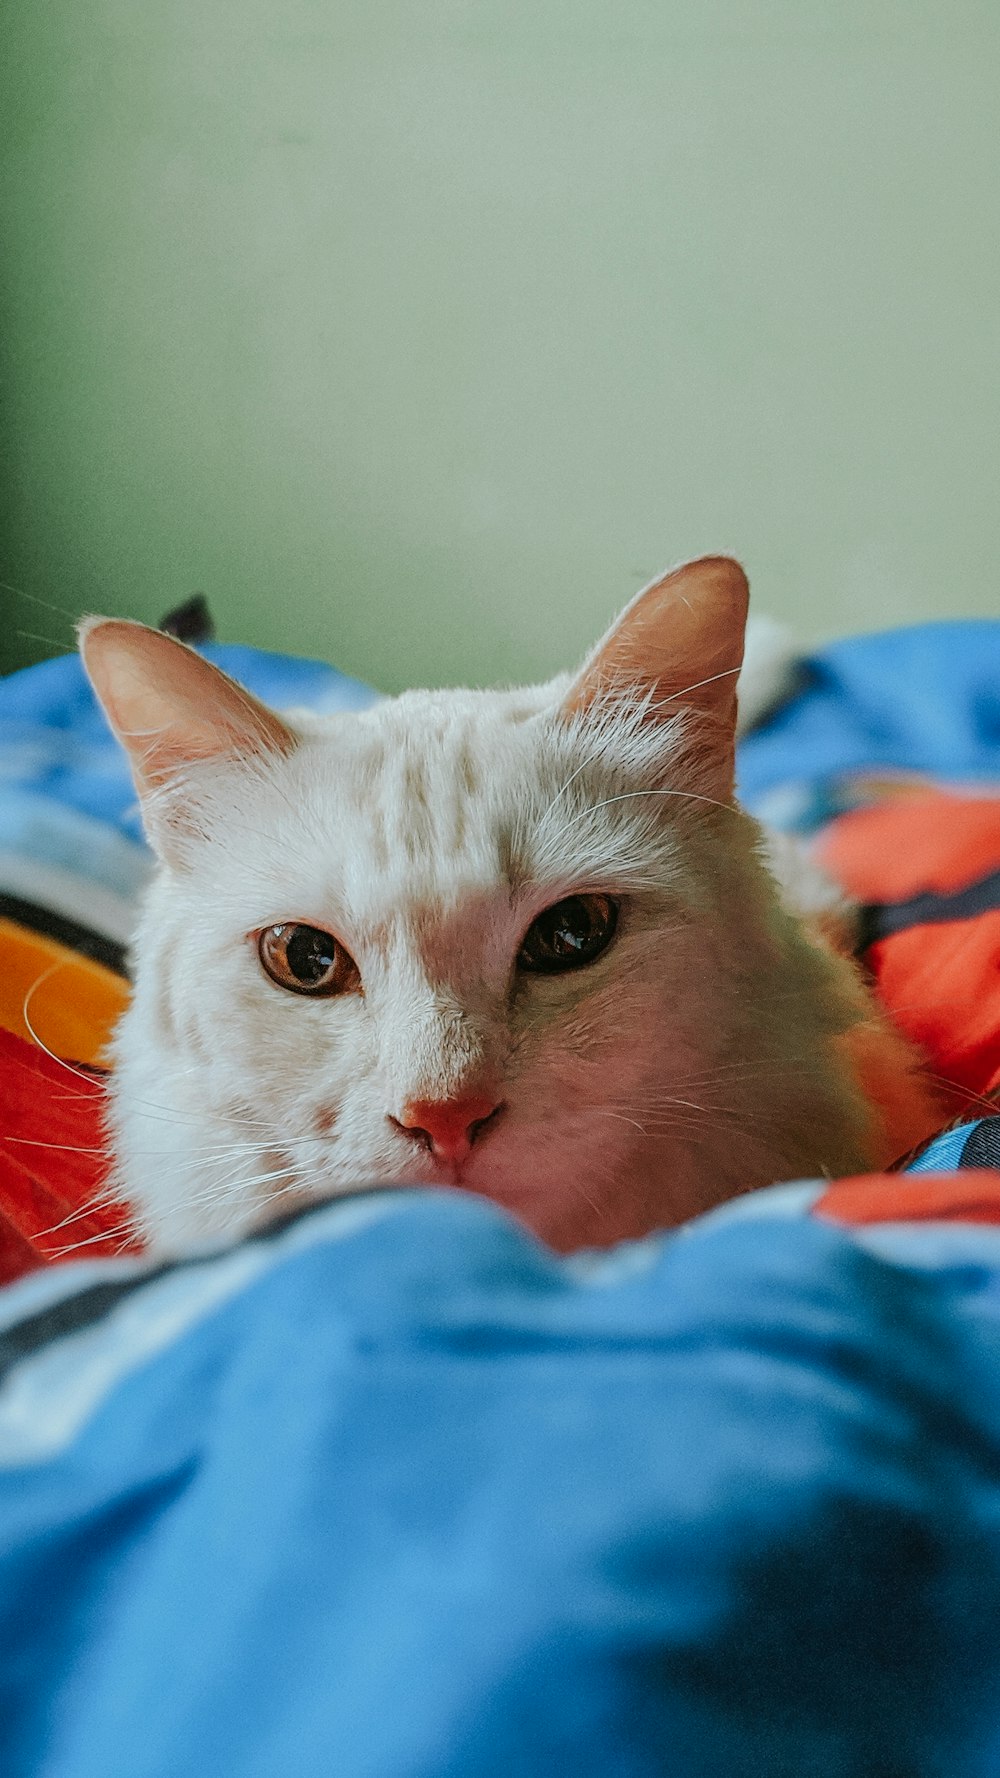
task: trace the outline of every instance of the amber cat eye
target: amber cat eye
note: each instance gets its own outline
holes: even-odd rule
[[[618,904],[608,896],[600,894],[584,894],[566,898],[547,909],[532,922],[522,942],[517,961],[520,969],[540,973],[552,973],[574,969],[592,961],[604,951],[614,937],[618,918]]]
[[[356,964],[344,947],[329,933],[306,924],[284,923],[267,927],[259,934],[257,945],[260,962],[267,975],[279,986],[300,994],[321,997],[356,991],[360,988],[360,977]]]

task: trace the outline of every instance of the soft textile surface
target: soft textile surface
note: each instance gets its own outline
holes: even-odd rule
[[[814,827],[854,800],[853,781],[857,774],[918,774],[955,784],[997,787],[1000,782],[1000,623],[985,621],[931,623],[841,640],[802,661],[801,692],[742,744],[739,788],[751,811],[781,826]]]
[[[0,1142],[0,1285],[25,1272],[62,1259],[111,1255],[138,1248],[131,1234],[129,1209],[110,1200],[107,1185],[108,1164],[103,1121],[104,1085],[101,1073],[74,1062],[72,1069],[15,1034],[0,1028],[0,1103],[4,1130]]]
[[[863,960],[892,1019],[926,1057],[952,1113],[982,1108],[982,1096],[1000,1093],[1000,796],[957,796],[909,787],[906,794],[861,807],[834,820],[820,835],[816,850],[830,872],[865,907]]]
[[[129,989],[124,977],[103,963],[21,921],[0,917],[0,1030],[15,1033],[34,1043],[41,1056],[48,1049],[58,1056],[89,1064],[99,1064],[113,1026],[127,1004]]]
[[[1000,1754],[1000,1231],[979,1226],[845,1227],[808,1210],[822,1186],[764,1192],[692,1228],[590,1264],[554,1261],[490,1206],[429,1192],[352,1201],[218,1259],[144,1277],[128,1261],[41,1273],[6,1292],[0,1348],[9,1366],[0,1396],[0,1737],[6,1778],[484,1778],[994,1778]]]

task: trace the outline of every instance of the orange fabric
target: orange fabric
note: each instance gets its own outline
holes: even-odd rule
[[[965,921],[916,926],[877,942],[867,953],[867,960],[874,973],[879,996],[894,1022],[928,1058],[934,1073],[950,1087],[949,1100],[952,1113],[994,1110],[983,1097],[1000,1090],[1000,912],[990,912]]]
[[[115,1233],[127,1227],[128,1210],[105,1198],[108,1156],[102,1121],[104,1090],[102,1081],[51,1057],[22,1038],[0,1028],[0,1103],[3,1109],[3,1132],[0,1138],[0,1284],[29,1270],[64,1258],[93,1257],[138,1250],[134,1239]]]
[[[127,1003],[128,985],[119,975],[63,945],[0,916],[0,1028],[34,1042],[25,1015],[25,1002],[30,1022],[42,1045],[60,1056],[72,1056],[85,1063],[99,1063],[115,1022]]]
[[[917,924],[879,940],[865,953],[879,996],[896,1025],[926,1057],[931,1071],[949,1090],[946,1108],[952,1115],[992,1109],[983,1097],[1000,1090],[1000,911],[992,910],[957,920]],[[935,791],[857,810],[832,822],[817,847],[820,861],[854,898],[871,902],[905,901],[925,892],[948,894],[971,885],[1000,869],[1000,798],[967,798]]]
[[[948,893],[986,876],[1000,866],[1000,798],[966,798],[934,790],[855,810],[835,820],[820,839],[817,856],[854,899],[864,902],[888,902],[906,900],[925,891]]]
[[[969,1169],[951,1173],[935,1174],[871,1174],[834,1181],[812,1207],[814,1213],[842,1223],[865,1224],[892,1221],[955,1221],[1000,1225],[1000,1171]]]

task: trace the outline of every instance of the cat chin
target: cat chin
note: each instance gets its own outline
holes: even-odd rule
[[[523,1143],[515,1155],[501,1153],[501,1143],[457,1167],[429,1160],[419,1182],[410,1173],[398,1188],[434,1187],[478,1197],[504,1211],[552,1250],[567,1253],[582,1249],[610,1247],[623,1240],[638,1239],[682,1219],[680,1214],[671,1214],[670,1203],[689,1194],[661,1190],[651,1197],[648,1169],[621,1163],[601,1173],[594,1167],[593,1154],[575,1154],[571,1137],[559,1145],[559,1157],[545,1141]],[[681,1162],[677,1171],[682,1180],[686,1170]]]
[[[241,1202],[186,1201],[181,1193],[141,1193],[139,1224],[149,1253],[165,1258],[212,1250],[247,1237],[290,1215],[359,1194],[395,1193],[434,1190],[476,1197],[506,1213],[551,1250],[562,1253],[612,1246],[623,1240],[637,1239],[682,1219],[671,1215],[659,1193],[654,1208],[647,1188],[636,1191],[637,1174],[629,1191],[620,1177],[601,1187],[582,1164],[574,1169],[498,1163],[497,1157],[474,1157],[475,1164],[457,1165],[424,1157],[401,1167],[338,1163],[314,1170],[312,1182],[270,1192],[266,1186],[248,1189]]]
[[[573,1182],[567,1182],[564,1190],[526,1191],[521,1184],[488,1188],[460,1177],[455,1169],[440,1168],[435,1176],[417,1182],[410,1176],[396,1180],[378,1179],[361,1188],[362,1194],[392,1193],[402,1195],[425,1190],[453,1192],[479,1200],[510,1215],[519,1225],[554,1252],[568,1254],[583,1250],[609,1248],[623,1241],[640,1239],[669,1225],[663,1214],[651,1218],[621,1196],[604,1207],[592,1200],[582,1202]],[[339,1191],[303,1190],[247,1212],[237,1228],[231,1227],[211,1241],[228,1240],[252,1233],[296,1212],[358,1194],[358,1185]],[[170,1238],[156,1242],[157,1250],[190,1251],[196,1233],[179,1226],[170,1231]]]

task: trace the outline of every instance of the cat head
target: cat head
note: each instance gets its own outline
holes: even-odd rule
[[[129,758],[158,867],[137,938],[135,997],[117,1036],[113,1121],[123,1191],[136,1204],[148,1237],[166,1247],[226,1229],[240,1230],[300,1197],[387,1183],[459,1186],[501,1201],[558,1248],[602,1243],[677,1221],[774,1171],[774,1132],[752,1102],[795,1054],[784,1117],[793,1116],[809,1059],[831,1027],[789,994],[789,970],[814,967],[757,858],[755,829],[733,802],[736,691],[747,605],[747,581],[735,561],[710,557],[669,574],[640,593],[576,674],[530,690],[410,692],[354,715],[279,716],[183,644],[131,622],[92,619],[82,627],[82,654],[95,689]]]

